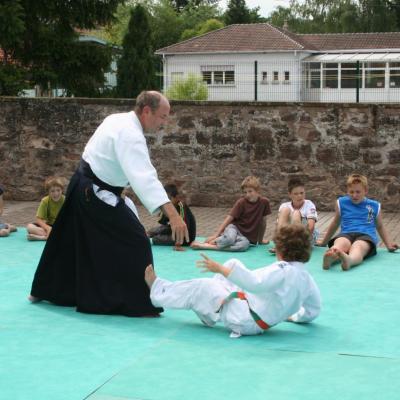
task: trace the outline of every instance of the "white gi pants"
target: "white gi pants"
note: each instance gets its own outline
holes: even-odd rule
[[[204,324],[213,327],[219,320],[229,329],[234,333],[239,335],[255,335],[264,332],[255,322],[251,316],[247,302],[239,299],[233,299],[224,305],[218,314],[218,311],[223,300],[232,292],[240,289],[221,275],[217,274],[212,278],[204,278],[172,282],[161,278],[156,279],[151,288],[150,298],[154,306],[158,307],[180,309],[186,309],[193,310]]]

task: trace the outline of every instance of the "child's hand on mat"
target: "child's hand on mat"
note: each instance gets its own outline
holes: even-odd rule
[[[215,241],[218,236],[216,235],[212,235],[214,236],[209,236],[211,237],[206,238],[205,243],[215,244]]]
[[[322,239],[318,239],[315,243],[314,245],[318,247],[325,247],[326,245]]]

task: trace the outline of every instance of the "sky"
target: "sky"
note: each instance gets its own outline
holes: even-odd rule
[[[286,7],[288,6],[290,1],[288,0],[245,0],[246,2],[247,7],[251,8],[251,9],[259,6],[260,8],[259,14],[263,17],[267,17],[273,10],[279,6]],[[228,2],[228,0],[220,0],[219,5],[224,9],[225,9]]]

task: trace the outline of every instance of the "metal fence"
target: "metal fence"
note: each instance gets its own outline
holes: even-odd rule
[[[194,60],[186,61],[183,56],[165,58],[163,65],[163,90],[167,90],[178,81],[185,80],[190,74],[194,75],[208,87],[208,97],[204,100],[215,101],[249,101],[272,102],[319,102],[400,103],[400,53],[399,61],[387,60],[366,61],[352,60],[350,55],[343,59],[320,60],[314,56],[304,60],[254,60],[248,61],[233,59],[198,57]]]

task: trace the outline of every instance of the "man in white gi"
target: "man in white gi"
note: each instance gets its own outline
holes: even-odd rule
[[[128,184],[151,214],[160,210],[169,218],[173,236],[179,245],[188,235],[186,226],[169,199],[150,160],[144,132],[153,132],[160,128],[168,119],[170,108],[169,102],[161,93],[150,91],[139,94],[134,111],[110,115],[100,125],[85,147],[79,167],[70,182],[65,201],[47,242],[34,278],[30,297],[31,301],[46,300],[59,305],[74,306],[81,312],[135,316],[156,316],[162,309],[153,307],[149,298],[149,290],[143,278],[146,266],[153,261],[150,242],[137,216],[135,208],[126,204],[120,194]]]
[[[205,271],[217,273],[214,277],[171,282],[156,276],[151,265],[146,268],[145,279],[151,290],[150,295],[153,304],[160,307],[193,310],[204,324],[212,326],[220,320],[231,332],[232,337],[260,334],[275,325],[286,320],[298,323],[310,322],[319,315],[321,306],[320,293],[315,282],[303,264],[309,260],[311,253],[311,237],[309,231],[299,223],[280,227],[274,238],[278,261],[268,266],[254,270],[248,270],[238,259],[231,259],[222,265],[203,255],[204,260],[198,261],[197,266]]]

